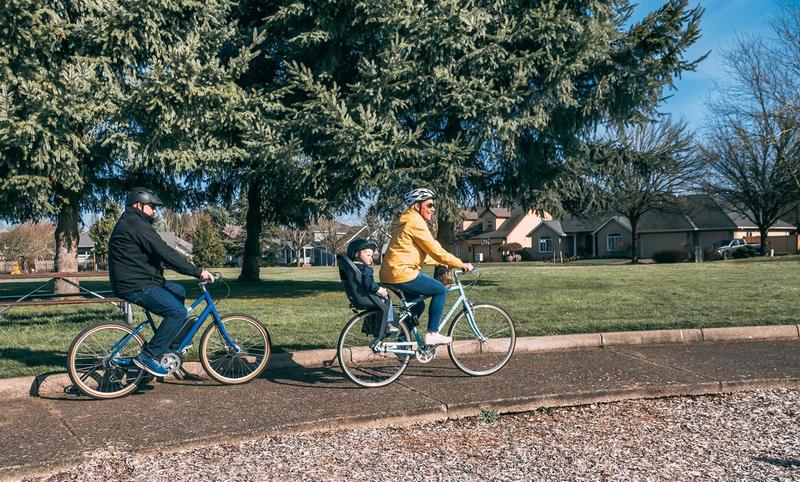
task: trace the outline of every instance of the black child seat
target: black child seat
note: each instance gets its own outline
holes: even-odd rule
[[[388,307],[383,299],[374,294],[367,292],[362,282],[362,274],[350,258],[343,254],[339,254],[337,257],[340,278],[344,286],[345,292],[349,300],[351,305],[354,309],[372,311],[376,312],[376,316],[366,317],[362,330],[366,335],[378,336],[384,334],[388,316]]]

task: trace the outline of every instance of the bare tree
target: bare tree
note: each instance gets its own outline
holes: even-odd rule
[[[35,260],[52,259],[55,252],[55,244],[54,235],[55,227],[51,224],[26,223],[14,227],[0,237],[0,246],[3,256],[7,260],[18,261],[22,270],[28,272],[35,268]]]
[[[394,222],[386,213],[374,208],[374,206],[368,210],[363,223],[366,224],[369,237],[377,246],[379,255],[376,262],[380,263],[382,260],[382,248],[388,243],[391,238]]]
[[[761,238],[761,255],[766,254],[768,229],[780,218],[796,208],[800,191],[798,168],[800,164],[800,116],[797,107],[798,91],[797,72],[793,73],[783,62],[781,52],[791,58],[791,50],[787,45],[758,38],[740,38],[732,49],[725,53],[725,62],[729,72],[729,82],[718,87],[720,100],[711,105],[712,118],[709,122],[707,139],[699,151],[710,172],[706,188],[718,196],[728,207],[746,217],[758,227]]]
[[[302,249],[310,238],[309,231],[305,228],[294,226],[289,226],[277,231],[277,237],[280,243],[290,249],[296,255],[296,263],[298,267],[302,266]]]
[[[618,127],[602,140],[590,143],[587,156],[590,163],[590,178],[605,210],[621,213],[627,217],[631,225],[632,237],[632,263],[638,263],[638,224],[643,215],[653,209],[673,202],[676,195],[689,192],[696,187],[698,179],[698,163],[693,151],[693,135],[689,133],[684,122],[676,123],[666,120],[659,123],[646,123]]]
[[[335,255],[343,251],[346,231],[343,225],[332,218],[323,218],[314,225],[314,230],[320,233],[321,237],[320,244],[329,252]],[[337,265],[336,258],[334,255],[333,261],[335,266]]]

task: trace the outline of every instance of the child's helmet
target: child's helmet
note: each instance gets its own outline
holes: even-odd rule
[[[349,243],[346,250],[347,256],[351,259],[355,259],[355,255],[360,251],[364,249],[370,249],[377,250],[376,244],[363,238],[357,238]]]

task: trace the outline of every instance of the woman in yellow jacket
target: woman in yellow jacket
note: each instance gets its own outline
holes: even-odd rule
[[[431,298],[427,333],[424,340],[426,345],[449,344],[452,339],[439,333],[441,319],[446,301],[446,288],[441,282],[421,272],[422,264],[437,264],[470,271],[474,267],[469,263],[464,263],[457,257],[446,251],[432,235],[428,226],[435,209],[432,190],[418,187],[405,195],[406,210],[400,216],[399,225],[394,231],[380,268],[381,283],[393,285],[409,298],[422,296]],[[412,310],[418,317],[424,310],[424,303],[420,302]]]

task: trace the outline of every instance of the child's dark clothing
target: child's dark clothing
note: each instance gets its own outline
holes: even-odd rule
[[[362,286],[369,294],[377,294],[380,287],[374,280],[374,272],[372,268],[359,261],[354,261],[354,263],[361,273]],[[391,300],[389,297],[384,297],[377,295],[384,303],[380,308],[383,313],[383,320],[391,324],[393,323],[394,317]]]

